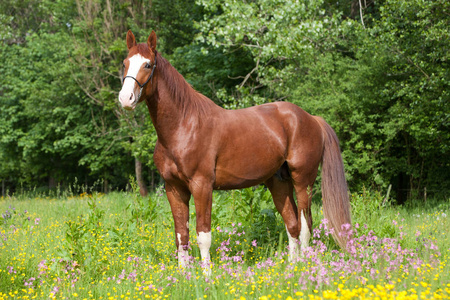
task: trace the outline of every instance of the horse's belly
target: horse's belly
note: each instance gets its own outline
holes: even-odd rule
[[[235,111],[229,111],[223,127],[223,131],[221,135],[220,147],[218,149],[215,170],[215,182],[214,187],[217,189],[230,189],[248,187],[261,183],[273,176],[276,172],[286,160],[288,140],[287,130],[285,123],[287,119],[279,116],[278,104],[270,104],[257,107]]]
[[[223,160],[218,159],[218,163],[215,170],[215,178],[214,189],[224,189],[222,190],[245,188],[259,184],[272,177],[285,161],[284,157],[280,155],[262,155],[258,156],[255,152],[254,155],[249,155],[230,157],[229,160],[221,159]]]

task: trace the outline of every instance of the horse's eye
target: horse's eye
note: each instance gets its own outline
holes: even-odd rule
[[[148,63],[146,63],[144,67],[144,68],[149,69],[150,69],[150,64]]]

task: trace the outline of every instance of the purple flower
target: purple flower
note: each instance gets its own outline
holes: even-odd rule
[[[346,223],[347,224],[342,224],[341,229],[345,231],[346,231],[350,230],[351,226],[350,224]]]
[[[125,278],[125,270],[123,269],[121,273],[118,277],[121,281],[122,280]]]
[[[313,231],[313,238],[320,238],[320,229],[316,228],[314,228]]]
[[[134,271],[130,273],[127,278],[133,281],[136,281],[137,275],[136,271]]]
[[[257,247],[257,241],[255,240],[252,241],[252,246],[255,247]]]

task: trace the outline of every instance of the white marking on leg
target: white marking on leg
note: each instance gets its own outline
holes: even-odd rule
[[[203,271],[205,275],[211,275],[210,256],[209,250],[211,246],[211,232],[199,232],[197,236],[197,240],[201,255],[202,261],[202,265]]]
[[[295,262],[298,260],[299,254],[299,242],[298,238],[291,236],[291,235],[286,226],[286,229],[289,241],[289,262]]]
[[[305,249],[308,247],[309,243],[310,236],[311,236],[309,227],[308,226],[303,210],[301,212],[301,230],[300,235],[301,245],[301,249]]]
[[[181,234],[179,233],[177,233],[178,243],[179,244],[178,249],[178,257],[179,267],[184,268],[186,267],[189,260],[189,257],[188,250],[184,248],[181,242]]]

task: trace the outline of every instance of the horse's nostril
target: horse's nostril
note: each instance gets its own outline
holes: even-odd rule
[[[132,94],[131,92],[129,100],[132,100],[133,96],[133,92]]]

